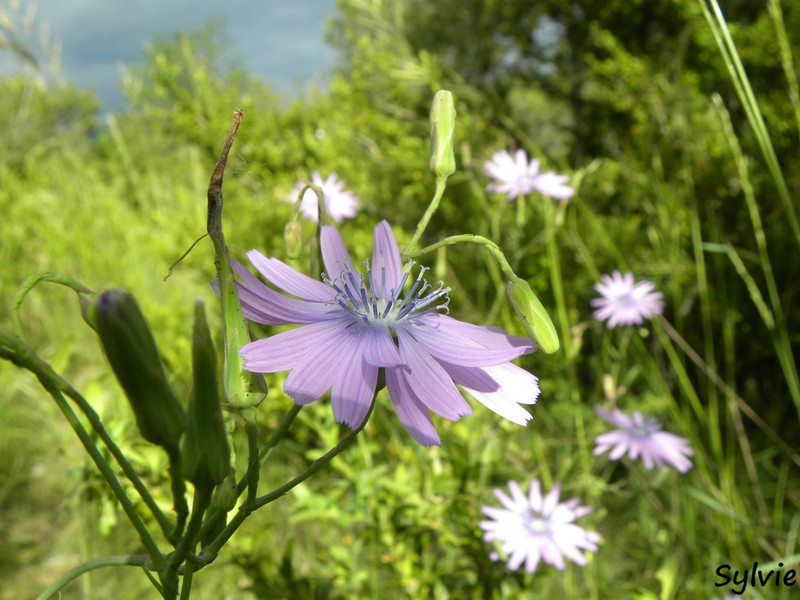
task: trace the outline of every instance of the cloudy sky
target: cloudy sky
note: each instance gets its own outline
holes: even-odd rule
[[[68,80],[80,86],[93,88],[102,99],[104,110],[113,110],[122,104],[119,64],[141,61],[144,57],[144,46],[157,35],[166,36],[177,30],[188,31],[198,30],[211,19],[222,17],[225,32],[233,41],[232,53],[249,73],[260,76],[278,88],[290,92],[298,90],[302,83],[313,77],[323,77],[333,63],[334,53],[323,41],[325,20],[334,14],[333,0],[149,0],[21,0],[23,6],[35,4],[38,24],[48,24],[54,38],[60,40],[62,72]],[[6,0],[0,0],[0,6],[7,4]]]

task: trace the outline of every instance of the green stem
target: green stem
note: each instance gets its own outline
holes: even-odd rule
[[[194,571],[194,567],[191,563],[187,563],[185,566],[183,578],[180,595],[180,600],[189,600],[193,578]]]
[[[174,451],[169,453],[169,461],[170,465],[169,469],[174,510],[177,517],[177,523],[167,537],[174,546],[180,540],[189,512],[188,505],[186,501],[186,487],[182,472],[182,456],[180,451]]]
[[[96,558],[83,563],[61,575],[57,580],[50,585],[38,596],[36,600],[50,600],[51,598],[58,597],[60,591],[71,582],[82,575],[90,571],[108,567],[119,566],[132,566],[146,568],[148,557],[144,555],[113,555],[111,556]]]
[[[436,243],[419,250],[411,252],[404,252],[405,255],[411,258],[417,257],[428,253],[442,247],[459,243],[472,243],[486,247],[496,259],[501,269],[508,279],[516,279],[517,277],[502,251],[494,242],[482,236],[471,234],[460,234],[458,235],[450,236]],[[407,248],[412,248],[410,243]]]
[[[288,482],[265,495],[257,498],[242,505],[236,515],[211,544],[206,547],[200,557],[202,563],[207,564],[214,561],[222,547],[252,512],[284,495],[292,489],[313,475],[325,466],[348,447],[365,426],[369,419],[374,408],[374,400],[361,425],[344,436],[336,446],[321,457],[312,462],[305,471]]]
[[[204,488],[195,488],[192,510],[188,525],[185,532],[173,553],[168,556],[166,569],[162,578],[164,589],[164,596],[166,600],[172,600],[178,596],[178,576],[180,567],[196,544],[203,521],[203,517],[211,499],[212,490]]]
[[[571,400],[576,406],[581,403],[579,382],[575,364],[569,320],[567,312],[560,262],[560,258],[556,235],[557,231],[554,203],[550,198],[544,198],[541,204],[544,215],[546,243],[551,284],[553,292],[564,351],[567,361]],[[576,437],[581,450],[580,455],[586,472],[590,471],[589,460],[591,454],[588,444],[588,438],[584,421],[584,411],[579,409],[575,411]]]
[[[99,416],[94,410],[86,399],[65,380],[35,355],[30,355],[47,368],[47,375],[54,383],[56,388],[64,392],[69,398],[73,400],[89,422],[93,430],[101,440],[119,465],[123,473],[133,486],[157,522],[164,535],[168,538],[174,526],[162,511],[123,453],[110,436],[104,426]],[[39,376],[38,372],[28,366],[24,366],[29,370]]]
[[[259,464],[259,469],[266,461],[272,449],[277,446],[301,410],[302,406],[295,404],[284,416],[279,425],[267,442],[258,452]],[[204,523],[198,538],[202,540],[212,531],[218,526],[220,520],[228,511],[221,508],[216,508]],[[248,473],[239,480],[237,484],[237,496],[242,494],[245,489],[248,488],[250,480],[250,466],[248,466]]]
[[[248,491],[247,503],[251,503],[256,499],[260,473],[260,468],[259,451],[257,437],[257,425],[255,420],[246,422],[246,430],[248,442],[248,467],[246,475]]]
[[[102,441],[119,465],[124,474],[134,487],[158,523],[164,535],[168,538],[173,528],[173,524],[161,510],[147,488],[139,478],[135,470],[107,432],[99,416],[85,399],[48,365],[50,377],[58,380],[57,388],[61,390],[72,399],[87,419],[95,432]],[[44,282],[56,283],[69,288],[79,294],[93,292],[89,288],[70,276],[47,271],[28,276],[20,285],[12,301],[12,322],[16,336],[24,345],[24,337],[19,313],[21,305],[29,292],[38,284]]]
[[[437,209],[446,187],[446,177],[437,177],[434,196],[418,224],[414,235],[410,241],[403,250],[403,254],[410,255],[422,236],[431,218]]]
[[[526,206],[526,196],[523,194],[519,194],[516,199],[516,230],[518,234],[524,231],[527,219]]]
[[[20,317],[20,311],[21,305],[29,292],[38,284],[44,282],[50,282],[60,284],[72,289],[77,293],[84,293],[89,294],[93,291],[69,275],[64,275],[49,271],[45,271],[30,275],[23,280],[15,294],[12,301],[12,327],[17,337],[24,341],[24,334]]]
[[[33,373],[45,389],[54,399],[57,405],[117,498],[136,531],[159,572],[165,565],[163,557],[151,535],[139,516],[110,466],[103,456],[69,404],[62,394],[65,387],[63,379],[54,372],[50,366],[30,351],[19,338],[0,330],[0,356]]]
[[[265,463],[272,449],[278,445],[299,413],[302,408],[302,405],[293,404],[292,408],[285,414],[277,428],[264,446],[260,450],[259,455],[259,459],[261,466]]]
[[[545,200],[542,204],[545,218],[545,225],[548,259],[551,283],[556,304],[559,323],[565,353],[570,363],[572,358],[571,347],[571,340],[569,323],[565,301],[558,248],[556,241],[556,230],[553,203]]]

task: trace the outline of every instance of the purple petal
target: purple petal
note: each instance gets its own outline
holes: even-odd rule
[[[277,258],[268,258],[256,250],[252,250],[247,253],[248,258],[257,270],[268,280],[284,291],[305,300],[324,302],[335,297],[335,291],[329,286],[304,274],[297,271]]]
[[[401,368],[388,368],[384,370],[388,392],[398,418],[409,434],[419,443],[425,446],[440,445],[441,443],[427,408],[414,393],[407,381]]]
[[[355,271],[352,262],[339,232],[334,226],[323,225],[322,227],[320,243],[323,260],[326,270],[327,277],[332,281],[336,281],[345,270]]]
[[[365,342],[363,351],[365,360],[372,365],[379,367],[389,367],[398,365],[402,363],[398,348],[394,342],[388,329],[378,326],[372,326],[367,328],[365,335]]]
[[[471,408],[458,391],[453,382],[442,366],[422,347],[408,334],[402,329],[398,329],[397,333],[400,344],[400,353],[404,363],[408,366],[405,375],[411,388],[419,399],[430,409],[445,418],[451,420],[457,420],[463,415],[471,415]]]
[[[634,426],[633,419],[618,409],[615,409],[609,412],[603,409],[599,404],[595,405],[596,414],[601,418],[611,424],[621,428],[628,429]]]
[[[297,328],[246,344],[238,351],[245,361],[245,369],[253,372],[264,373],[278,372],[293,369],[306,354],[321,344],[326,344],[332,336],[337,339],[345,325],[342,320],[332,320],[312,324]]]
[[[503,329],[498,327],[482,326],[475,325],[461,321],[440,313],[431,312],[425,315],[420,319],[424,324],[437,331],[444,331],[456,333],[489,350],[509,350],[513,348],[519,351],[518,356],[535,351],[535,345],[531,339],[526,337],[508,335]]]
[[[400,254],[397,242],[391,227],[387,221],[383,220],[374,229],[374,246],[372,264],[372,272],[373,282],[376,288],[372,290],[373,295],[382,297],[388,300],[397,291],[403,276],[403,272]]]
[[[532,344],[529,338],[513,338],[497,331],[487,331],[482,328],[473,326],[469,327],[476,335],[469,335],[464,332],[469,328],[453,326],[458,321],[449,317],[445,320],[439,319],[428,319],[424,317],[417,323],[412,322],[404,329],[414,337],[425,350],[437,359],[454,364],[474,367],[495,365],[505,363],[531,351]],[[487,340],[486,346],[481,344],[481,340]],[[436,313],[437,317],[443,316]]]
[[[280,325],[310,323],[335,318],[336,310],[321,303],[313,303],[287,298],[264,284],[248,271],[242,264],[232,260],[231,265],[238,276],[242,279],[244,283],[236,282],[236,287],[242,309],[245,317],[256,322],[269,325]],[[215,281],[211,283],[216,293],[219,293],[219,282]]]
[[[367,332],[362,332],[360,336],[348,336],[337,350],[341,357],[339,368],[334,378],[331,396],[331,403],[336,422],[343,423],[354,429],[361,425],[374,399],[378,368],[363,360],[363,347]]]
[[[461,385],[464,390],[485,406],[502,417],[523,426],[533,417],[520,404],[534,404],[539,394],[536,377],[521,368],[509,363],[483,368],[473,368],[456,365],[441,363],[447,372],[457,384]]]
[[[348,340],[351,335],[348,330],[339,330],[337,334],[330,336],[304,355],[287,377],[284,384],[284,392],[295,400],[297,404],[304,405],[312,402],[319,398],[333,385],[336,374],[340,367],[341,361],[340,349]]]

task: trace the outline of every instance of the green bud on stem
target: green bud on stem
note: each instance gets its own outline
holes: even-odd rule
[[[177,451],[180,437],[183,433],[185,424],[185,412],[173,389],[168,382],[153,335],[134,297],[125,291],[111,290],[99,295],[93,305],[88,296],[83,308],[86,320],[96,329],[107,358],[132,407],[141,434],[145,440],[163,447],[169,452]]]
[[[456,168],[454,153],[454,131],[456,116],[452,92],[441,90],[435,94],[432,104],[430,115],[430,129],[431,141],[430,168],[437,178],[446,179],[455,172]]]
[[[301,226],[297,219],[293,216],[285,227],[283,237],[285,253],[288,259],[296,260],[301,256],[303,244]]]
[[[215,352],[205,315],[204,305],[200,299],[195,302],[195,316],[193,336],[193,386],[190,396],[186,434],[182,449],[184,478],[193,483],[197,489],[205,489],[209,493],[231,473],[231,456],[224,424],[221,405],[221,392],[218,378]]]
[[[532,290],[528,282],[516,276],[507,282],[506,290],[508,298],[516,312],[526,332],[538,345],[541,350],[548,354],[556,352],[559,348],[560,344],[557,332],[547,312],[536,295]]]

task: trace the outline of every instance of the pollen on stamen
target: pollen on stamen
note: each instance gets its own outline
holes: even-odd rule
[[[412,319],[435,310],[442,310],[445,314],[449,314],[449,293],[452,289],[444,286],[441,280],[435,288],[424,279],[424,274],[429,268],[421,266],[410,290],[403,296],[403,290],[416,263],[410,258],[398,287],[385,296],[375,289],[375,281],[369,260],[365,260],[366,278],[359,272],[354,273],[351,269],[345,268],[335,281],[322,272],[322,280],[336,291],[336,297],[327,303],[335,303],[348,313],[359,318],[368,326],[379,322],[392,327],[396,322],[406,318]],[[384,290],[386,286],[386,268],[381,266],[381,279]]]

